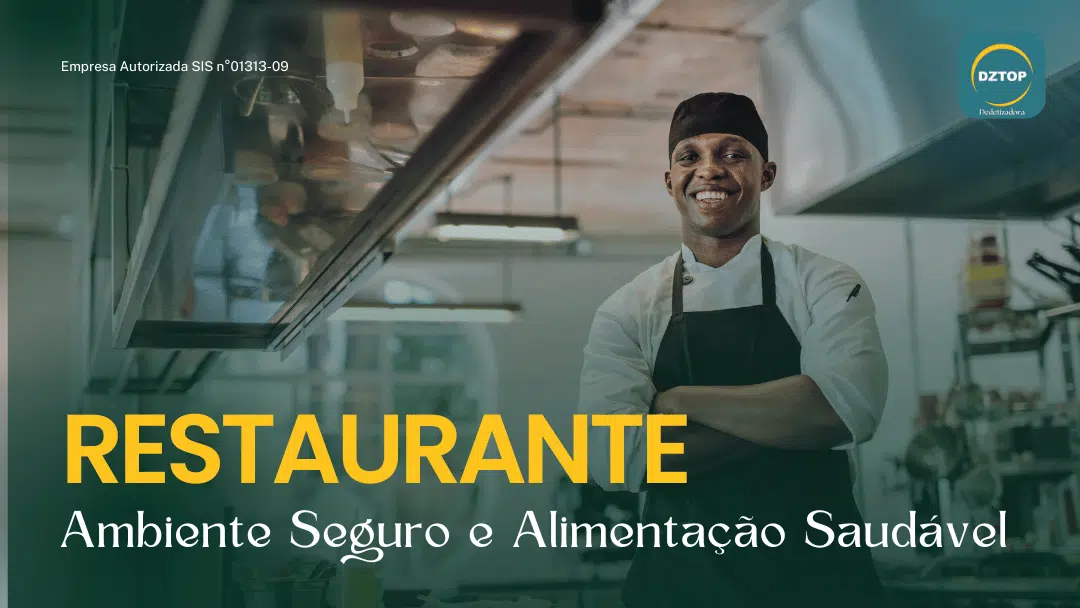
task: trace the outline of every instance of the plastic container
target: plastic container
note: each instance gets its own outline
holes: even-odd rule
[[[327,87],[333,96],[335,107],[344,114],[345,122],[349,121],[351,112],[357,109],[359,94],[363,88],[365,78],[362,21],[359,13],[354,11],[326,11],[323,20],[323,34]]]
[[[1010,283],[1005,251],[1001,245],[998,235],[985,229],[973,230],[969,236],[966,267],[963,282],[967,310],[992,308],[999,309],[1007,306],[1010,295]]]

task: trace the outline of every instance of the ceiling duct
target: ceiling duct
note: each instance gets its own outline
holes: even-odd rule
[[[877,0],[819,0],[762,43],[762,108],[772,136],[770,147],[779,166],[778,181],[769,194],[776,213],[973,219],[1001,217],[1043,219],[1063,213],[1080,201],[1080,72],[1080,40],[1074,2],[1059,0],[1030,3],[918,0],[885,3]],[[1045,46],[1047,89],[1045,108],[1035,118],[1016,120],[967,119],[958,100],[962,42],[968,35],[987,32],[1027,32],[1040,38]]]

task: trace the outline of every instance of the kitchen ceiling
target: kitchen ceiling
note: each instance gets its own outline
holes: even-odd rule
[[[758,52],[760,38],[783,24],[810,2],[801,0],[666,0],[633,32],[564,95],[561,103],[562,213],[577,215],[586,234],[651,234],[677,231],[677,219],[663,185],[668,125],[672,111],[680,100],[702,91],[729,90],[759,97],[760,87]],[[505,210],[504,189],[489,179],[508,174],[513,176],[511,211],[522,213],[554,214],[554,134],[550,112],[490,159],[471,182],[476,186],[451,201],[454,211],[499,212]]]

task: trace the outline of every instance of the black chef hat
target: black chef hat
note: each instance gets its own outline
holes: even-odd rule
[[[698,94],[680,103],[674,113],[669,133],[669,159],[677,144],[684,139],[707,133],[725,133],[741,136],[754,145],[759,151],[764,159],[768,161],[768,134],[752,100],[746,96],[734,93],[721,92]]]

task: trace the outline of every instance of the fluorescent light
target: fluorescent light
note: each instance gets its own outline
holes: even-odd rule
[[[574,241],[579,238],[577,218],[557,216],[532,216],[526,215],[438,213],[431,234],[439,240],[466,240],[559,243]]]
[[[513,304],[483,305],[471,304],[421,304],[349,303],[333,313],[331,319],[347,321],[382,322],[472,323],[508,323],[514,321],[521,311],[521,306]]]
[[[461,225],[447,225],[436,227],[433,232],[435,237],[441,240],[450,240],[454,239],[469,240],[517,241],[555,243],[569,240],[570,236],[566,231],[558,228],[495,226]]]

